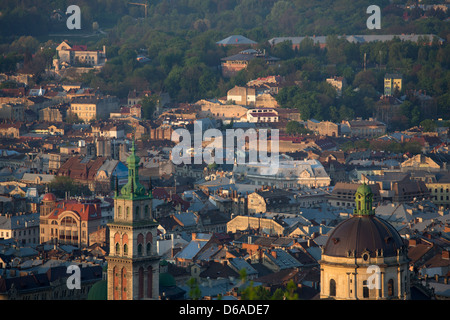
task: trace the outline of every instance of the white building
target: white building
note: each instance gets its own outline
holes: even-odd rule
[[[278,113],[275,109],[269,108],[255,108],[257,109],[252,109],[248,110],[247,115],[247,121],[252,123],[267,122],[278,122],[279,120]]]
[[[291,160],[293,159],[284,155],[279,158],[279,162],[273,161],[267,163],[257,162],[251,162],[243,164],[235,164],[233,169],[235,176],[243,176],[250,180],[253,185],[266,186],[274,186],[280,188],[294,188],[305,187],[312,188],[330,186],[330,178],[323,166],[318,160]],[[278,165],[278,170],[273,169]]]

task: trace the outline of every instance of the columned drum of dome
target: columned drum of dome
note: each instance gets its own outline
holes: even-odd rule
[[[372,205],[372,199],[373,195],[368,185],[364,184],[357,189],[355,196],[356,207],[352,217],[342,222],[331,232],[325,245],[322,249],[321,266],[321,299],[353,300],[358,299],[410,299],[410,284],[407,251],[407,247],[400,235],[393,226],[383,219],[375,215],[375,211]]]

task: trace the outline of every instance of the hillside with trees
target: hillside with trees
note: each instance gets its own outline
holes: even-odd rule
[[[123,98],[132,89],[149,89],[155,92],[168,92],[174,102],[193,102],[199,99],[225,96],[228,89],[258,77],[276,74],[284,76],[292,85],[282,89],[277,98],[281,106],[299,108],[303,118],[338,121],[355,117],[370,117],[383,90],[383,77],[388,72],[402,73],[404,79],[402,96],[407,95],[402,110],[403,119],[397,127],[416,125],[430,116],[420,111],[420,102],[408,93],[417,90],[425,92],[433,98],[437,107],[436,117],[448,118],[450,107],[450,79],[449,12],[405,7],[408,2],[398,1],[339,1],[211,0],[165,0],[148,2],[146,18],[144,7],[131,4],[123,0],[76,1],[56,0],[21,1],[5,0],[0,3],[0,72],[17,71],[18,64],[22,70],[41,76],[46,66],[50,66],[56,47],[63,38],[54,35],[68,33],[64,21],[55,21],[51,16],[57,10],[64,12],[69,4],[80,5],[82,17],[82,29],[76,41],[94,49],[107,48],[108,61],[99,74],[89,73],[78,79],[86,85]],[[219,69],[220,59],[235,53],[237,49],[218,46],[216,42],[233,34],[240,34],[258,42],[258,48],[282,60],[270,68],[254,59],[247,68],[230,79],[222,77]],[[440,45],[436,39],[432,44],[405,42],[396,39],[386,42],[355,44],[339,38],[338,35],[362,34],[433,34],[446,41]],[[367,30],[367,7],[375,3],[381,7],[382,30]],[[287,41],[271,48],[267,40],[281,36],[308,36],[295,51]],[[341,98],[336,97],[334,89],[323,80],[332,76],[344,76],[348,84]],[[327,36],[326,49],[321,49],[310,39],[316,35]],[[141,64],[135,58],[142,53],[150,59],[149,63]]]

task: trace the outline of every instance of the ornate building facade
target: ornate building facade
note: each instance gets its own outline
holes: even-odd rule
[[[151,189],[148,193],[140,183],[138,177],[139,158],[135,153],[134,140],[130,155],[127,159],[128,169],[128,183],[124,185],[119,193],[117,181],[114,202],[114,221],[108,224],[110,232],[110,251],[107,260],[108,264],[107,281],[107,292],[108,300],[125,300],[158,299],[159,295],[159,264],[160,258],[157,254],[156,241],[158,223],[153,219],[152,208],[152,196]]]
[[[100,227],[101,223],[101,210],[100,203],[93,201],[79,201],[74,199],[57,201],[56,196],[50,192],[44,195],[40,209],[40,230],[39,243],[69,244],[80,248],[89,246],[89,235]]]
[[[332,231],[326,244],[322,249],[322,255],[320,263],[321,269],[321,290],[320,295],[321,299],[353,300],[362,299],[371,300],[410,299],[410,278],[408,265],[407,246],[395,228],[386,221],[376,216],[372,205],[373,199],[372,191],[367,184],[362,184],[355,193],[356,206],[353,217],[342,222]]]

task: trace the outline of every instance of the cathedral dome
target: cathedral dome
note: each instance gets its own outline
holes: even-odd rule
[[[327,242],[324,247],[323,254],[328,256],[345,257],[354,256],[358,258],[363,257],[364,253],[372,257],[379,255],[386,257],[398,255],[398,249],[402,249],[404,245],[403,239],[392,225],[383,219],[373,215],[368,216],[355,216],[340,223],[331,233]]]

